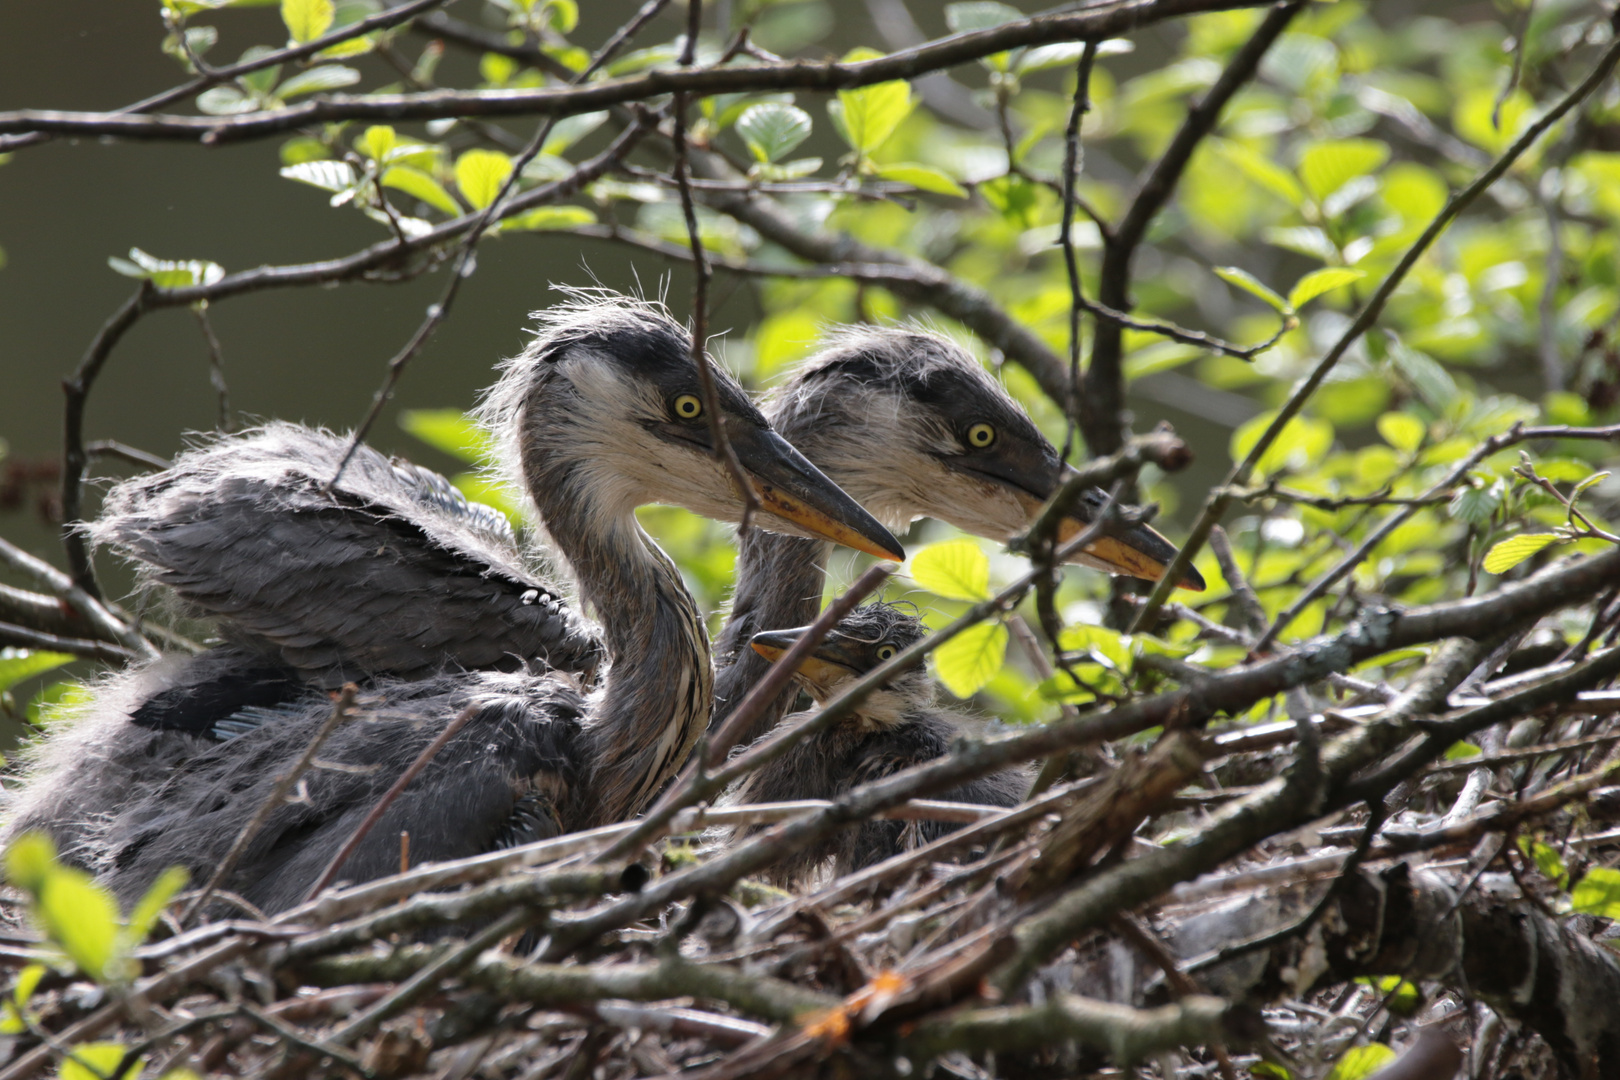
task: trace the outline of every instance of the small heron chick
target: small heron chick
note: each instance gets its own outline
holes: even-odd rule
[[[747,777],[738,794],[745,803],[837,798],[857,786],[945,755],[959,732],[960,720],[936,705],[934,685],[920,665],[905,672],[869,695],[854,712],[826,730],[799,742],[786,754]],[[922,638],[926,632],[918,617],[892,604],[877,602],[857,608],[834,628],[794,676],[820,707],[855,680]],[[834,861],[840,874],[863,868],[958,829],[953,823],[872,820],[775,863],[770,874],[779,882],[801,881],[824,862]],[[993,773],[937,795],[942,800],[1006,807],[1021,802],[1031,782],[1027,773],[1016,769]],[[750,643],[755,652],[774,663],[806,630],[799,628],[758,633]],[[809,713],[787,717],[788,725],[810,718]]]

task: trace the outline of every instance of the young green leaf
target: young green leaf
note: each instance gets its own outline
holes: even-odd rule
[[[274,95],[283,101],[304,94],[322,92],[357,84],[361,78],[360,72],[353,68],[341,65],[321,65],[296,74],[277,87]]]
[[[1365,1046],[1349,1048],[1335,1064],[1325,1080],[1365,1080],[1398,1056],[1389,1046],[1379,1043],[1373,1043]]]
[[[1296,311],[1315,298],[1365,277],[1365,272],[1357,269],[1338,267],[1328,267],[1308,273],[1295,284],[1288,295],[1288,306]]]
[[[1518,842],[1519,850],[1532,860],[1541,874],[1554,883],[1562,890],[1569,886],[1569,875],[1565,863],[1555,848],[1545,842],[1521,835]]]
[[[397,165],[388,168],[382,175],[380,181],[383,185],[403,192],[453,217],[458,216],[462,213],[461,207],[449,193],[429,174],[409,166]]]
[[[1390,153],[1387,145],[1376,140],[1350,139],[1315,143],[1305,149],[1300,158],[1300,176],[1313,199],[1319,204],[1337,191],[1352,179],[1373,173],[1387,161]]]
[[[99,981],[107,976],[109,967],[117,952],[118,909],[110,894],[98,886],[83,872],[53,862],[36,894],[36,913],[48,938],[61,947],[82,973]]]
[[[1572,502],[1580,496],[1583,492],[1606,479],[1612,474],[1608,471],[1601,471],[1587,477],[1576,485],[1570,493],[1570,498]]]
[[[347,162],[327,159],[303,162],[282,168],[279,173],[282,177],[334,192],[343,192],[353,187],[357,180],[354,168]]]
[[[1563,541],[1563,537],[1553,533],[1535,533],[1518,535],[1502,541],[1493,546],[1484,559],[1483,568],[1487,573],[1502,574],[1538,553],[1549,545]]]
[[[480,149],[472,149],[465,152],[457,159],[454,170],[456,182],[464,198],[476,209],[482,210],[493,202],[512,171],[513,165],[511,158],[502,152]]]
[[[1003,666],[1009,635],[1005,626],[999,623],[981,623],[967,629],[938,648],[933,654],[936,673],[941,682],[956,696],[964,699],[970,697],[991,680]]]
[[[1594,867],[1576,885],[1572,893],[1572,907],[1577,912],[1593,915],[1612,920],[1620,920],[1620,870],[1603,867]]]
[[[10,993],[0,1000],[0,1035],[18,1035],[26,1031],[28,1026],[17,1006],[26,1006],[39,982],[48,969],[44,964],[29,964],[19,972],[15,982],[10,989]]]
[[[1380,415],[1375,424],[1378,434],[1390,445],[1402,453],[1409,455],[1416,451],[1421,444],[1427,432],[1427,427],[1422,420],[1408,413],[1391,412]]]
[[[294,44],[302,44],[313,41],[323,35],[332,24],[335,12],[332,0],[281,0],[281,15]]]
[[[354,143],[355,149],[367,157],[378,162],[384,162],[399,141],[394,127],[383,125],[374,125],[368,127],[365,131]]]
[[[901,163],[879,167],[877,173],[881,178],[909,185],[919,190],[961,198],[967,198],[967,192],[954,180],[939,169],[916,163]]]
[[[933,544],[916,553],[911,560],[910,575],[918,584],[936,594],[950,599],[976,601],[989,598],[989,559],[974,541],[961,539]]]
[[[829,103],[829,113],[848,144],[862,157],[868,156],[882,145],[911,111],[913,106],[910,85],[901,79],[856,89],[839,91],[837,103]],[[857,62],[882,56],[873,49],[855,49],[844,57],[846,62]]]
[[[1246,271],[1236,267],[1214,267],[1214,273],[1229,283],[1239,287],[1257,297],[1281,313],[1290,311],[1289,304],[1277,293]]]
[[[8,647],[0,649],[0,693],[4,693],[21,682],[57,668],[74,660],[73,655],[55,652],[22,650]]]
[[[413,409],[401,411],[398,422],[402,429],[431,446],[470,464],[483,465],[493,460],[494,446],[488,436],[471,417],[459,410],[447,408],[443,409]]]
[[[121,1042],[109,1042],[79,1043],[73,1046],[61,1065],[57,1080],[126,1080],[139,1075],[145,1058],[138,1058],[122,1071],[117,1071],[125,1056],[125,1047]]]
[[[172,866],[161,873],[131,911],[123,937],[123,944],[126,950],[144,943],[165,908],[189,881],[189,873],[184,867]]]
[[[583,207],[566,205],[537,207],[503,222],[503,230],[538,231],[573,228],[593,224],[598,220],[595,212]]]
[[[1303,206],[1306,195],[1299,183],[1289,171],[1270,158],[1243,144],[1220,139],[1215,145],[1216,153],[1250,181],[1296,207]]]
[[[127,260],[109,256],[108,265],[118,273],[131,277],[147,279],[160,288],[176,288],[199,284],[212,284],[224,276],[223,266],[206,260],[164,260],[151,255],[138,248],[131,248]]]
[[[777,103],[766,103],[749,106],[736,121],[735,129],[748,147],[757,162],[773,163],[789,154],[812,133],[812,120],[806,112],[792,105]]]

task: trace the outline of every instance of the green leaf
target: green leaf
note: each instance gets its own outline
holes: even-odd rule
[[[564,206],[541,206],[502,221],[503,230],[538,231],[573,228],[594,223],[598,220],[596,214],[587,208],[568,205]]]
[[[1602,471],[1587,477],[1576,485],[1569,494],[1572,502],[1588,489],[1608,478],[1612,474],[1608,471]]]
[[[882,145],[911,111],[913,106],[910,85],[901,79],[852,90],[839,90],[837,102],[828,103],[829,113],[848,144],[861,156],[868,156]],[[882,55],[871,49],[856,49],[844,57],[845,62],[857,62],[876,58]]]
[[[301,44],[313,41],[323,35],[334,20],[334,5],[332,0],[281,0],[281,10],[282,18],[294,43]]]
[[[940,596],[955,600],[976,601],[989,599],[989,559],[973,540],[960,539],[933,544],[916,553],[911,560],[910,576],[921,586]]]
[[[279,154],[282,165],[289,166],[317,160],[330,159],[331,153],[327,146],[317,139],[306,136],[296,136],[283,143],[279,150]]]
[[[1369,174],[1380,168],[1389,159],[1389,147],[1380,141],[1363,139],[1319,142],[1307,147],[1301,156],[1299,171],[1307,191],[1319,204],[1355,178]]]
[[[188,883],[190,874],[183,866],[170,866],[153,883],[131,911],[124,936],[125,948],[131,948],[144,942],[164,910],[173,899]]]
[[[967,198],[967,192],[954,180],[939,169],[916,163],[901,163],[879,167],[877,173],[881,178],[910,185],[920,190],[962,198]]]
[[[1519,535],[1500,542],[1493,546],[1484,559],[1483,568],[1487,573],[1502,574],[1533,556],[1551,544],[1563,542],[1564,538],[1555,533],[1535,533]]]
[[[199,284],[204,285],[212,284],[224,277],[224,270],[219,264],[205,260],[162,260],[137,248],[131,248],[128,260],[109,257],[108,264],[115,271],[126,276],[147,279],[160,288],[177,288]]]
[[[502,152],[480,149],[473,149],[465,152],[457,159],[454,170],[457,186],[474,209],[484,209],[493,202],[512,171],[513,165],[511,158]]]
[[[18,1009],[19,1005],[25,1007],[47,969],[44,964],[30,964],[21,969],[9,992],[0,1002],[0,1035],[19,1035],[28,1027]]]
[[[401,191],[453,217],[458,216],[462,213],[461,207],[449,193],[430,175],[418,169],[403,165],[396,165],[388,168],[381,176],[381,184]]]
[[[1334,1065],[1325,1080],[1363,1080],[1397,1057],[1395,1051],[1382,1043],[1373,1043],[1366,1046],[1350,1048]]]
[[[398,423],[403,430],[435,448],[470,464],[481,465],[493,460],[494,447],[487,433],[467,414],[459,410],[447,409],[411,409],[400,412]]]
[[[376,42],[372,35],[361,35],[338,43],[316,53],[317,58],[327,60],[339,60],[367,54],[375,48]]]
[[[118,931],[118,909],[110,894],[98,886],[84,872],[52,862],[36,895],[36,911],[47,937],[58,945],[84,974],[99,981],[108,976],[108,968],[116,954]]]
[[[1025,18],[1024,13],[1015,7],[992,0],[969,0],[945,5],[945,22],[952,33],[964,33],[987,29]]]
[[[1506,492],[1506,483],[1498,479],[1491,482],[1463,487],[1453,497],[1448,506],[1448,512],[1455,519],[1471,525],[1481,526],[1487,523],[1500,507]]]
[[[1296,416],[1286,423],[1256,464],[1255,469],[1258,474],[1270,474],[1285,468],[1296,471],[1309,467],[1320,461],[1332,446],[1334,434],[1332,425],[1322,420]],[[1250,419],[1235,430],[1231,439],[1229,449],[1234,462],[1245,460],[1275,418],[1275,413],[1268,412]]]
[[[956,696],[964,699],[970,697],[990,681],[1003,667],[1009,634],[1005,626],[999,623],[982,623],[968,628],[938,648],[933,654],[936,673],[940,681]]]
[[[1446,760],[1463,760],[1480,756],[1482,752],[1480,746],[1460,740],[1447,749],[1444,756]]]
[[[19,683],[62,666],[76,659],[72,655],[54,652],[22,650],[8,647],[0,649],[0,694],[8,691]]]
[[[1299,183],[1291,173],[1272,159],[1245,145],[1221,139],[1215,146],[1217,153],[1253,183],[1277,196],[1293,206],[1302,206],[1305,201],[1305,194]]]
[[[1038,204],[1038,193],[1034,185],[1019,176],[1009,174],[977,185],[979,194],[1008,221],[1026,230],[1033,226]]]
[[[1414,453],[1422,443],[1427,431],[1427,426],[1422,420],[1410,414],[1393,412],[1381,415],[1376,422],[1377,431],[1384,440],[1396,449],[1407,455]]]
[[[1294,1080],[1291,1072],[1285,1067],[1264,1061],[1260,1061],[1249,1067],[1250,1075],[1265,1080]]]
[[[48,835],[40,832],[30,832],[15,840],[5,854],[7,880],[16,887],[31,893],[37,893],[43,886],[55,865],[56,853],[54,843]]]
[[[1239,287],[1257,297],[1281,313],[1289,312],[1289,305],[1282,297],[1245,270],[1237,267],[1214,267],[1215,274],[1229,283]]]
[[[275,96],[284,100],[304,94],[322,92],[357,84],[361,79],[360,72],[353,68],[341,65],[321,65],[296,74],[276,88]]]
[[[358,178],[352,165],[346,162],[327,159],[302,162],[282,168],[279,174],[285,178],[314,186],[328,191],[343,192],[352,189]]]
[[[114,1075],[125,1055],[125,1047],[120,1042],[93,1042],[77,1044],[71,1048],[70,1055],[63,1060],[58,1075],[59,1080],[121,1080],[138,1075],[145,1058],[139,1058],[123,1071]]]
[[[1295,284],[1288,296],[1288,306],[1296,311],[1315,298],[1366,277],[1365,271],[1340,267],[1328,267],[1308,273]]]
[[[1558,885],[1560,889],[1566,889],[1569,884],[1568,870],[1562,858],[1554,848],[1544,842],[1521,836],[1518,842],[1518,846],[1521,852],[1533,860],[1539,872]]]
[[[792,152],[812,133],[812,122],[809,114],[793,105],[777,103],[765,103],[751,106],[743,112],[734,127],[758,162],[772,163]]]
[[[1389,1011],[1400,1016],[1410,1016],[1414,1014],[1421,1003],[1421,994],[1416,984],[1394,975],[1372,977],[1358,977],[1355,982],[1375,988],[1381,997],[1387,1000]]]
[[[1603,867],[1594,867],[1575,886],[1572,895],[1572,907],[1577,912],[1593,915],[1612,920],[1620,919],[1620,870]]]
[[[384,161],[399,142],[397,134],[393,127],[384,125],[374,125],[368,127],[365,131],[354,143],[355,149],[367,157],[378,162]]]

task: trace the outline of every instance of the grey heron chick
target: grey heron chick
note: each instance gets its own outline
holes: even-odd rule
[[[796,744],[787,753],[750,774],[739,788],[738,799],[746,803],[837,798],[858,786],[943,756],[960,733],[961,720],[937,706],[934,686],[921,666],[911,668],[871,694],[847,717]],[[854,681],[926,635],[920,618],[894,605],[880,602],[860,606],[843,619],[798,668],[795,678],[821,707]],[[776,880],[791,883],[803,879],[821,865],[833,860],[840,875],[869,866],[960,828],[953,823],[871,820],[774,863],[770,873]],[[943,800],[1003,807],[1017,805],[1029,790],[1030,776],[1013,768],[991,774],[938,794]],[[750,647],[764,659],[774,662],[805,632],[805,628],[756,633]],[[809,713],[783,721],[789,725],[814,715]]]
[[[780,431],[888,527],[899,532],[919,517],[936,517],[974,535],[1005,541],[1025,531],[1070,471],[1021,405],[976,359],[949,338],[917,328],[851,328],[837,334],[766,401],[765,412]],[[730,616],[716,644],[720,667],[714,725],[721,723],[770,666],[747,645],[757,631],[810,623],[821,608],[828,544],[752,533],[742,539],[737,565],[737,585]],[[1149,526],[1139,525],[1099,539],[1073,560],[1116,573],[1156,580],[1174,557],[1177,548]],[[1082,531],[1106,502],[1103,492],[1092,490],[1058,531],[1064,540]],[[793,691],[784,692],[741,737],[746,743],[767,732],[792,705]],[[1181,585],[1201,591],[1205,582],[1191,569]]]
[[[673,503],[721,520],[737,521],[745,505],[725,464],[716,458],[689,334],[659,306],[614,296],[574,299],[537,314],[541,331],[484,398],[479,416],[498,444],[506,473],[530,499],[558,557],[573,568],[583,602],[601,614],[608,672],[573,721],[558,720],[553,704],[567,713],[571,691],[524,688],[490,690],[513,704],[484,708],[418,780],[424,789],[447,792],[442,805],[420,804],[418,824],[437,813],[453,824],[439,830],[448,848],[423,856],[444,859],[479,841],[480,829],[458,818],[467,797],[456,794],[457,762],[475,758],[510,781],[491,805],[516,813],[519,799],[540,782],[523,767],[536,756],[522,742],[575,747],[568,766],[580,777],[560,815],[563,828],[587,827],[634,816],[683,761],[707,722],[713,696],[708,634],[676,567],[637,524],[634,509],[649,502]],[[95,854],[123,896],[161,868],[131,845],[161,820],[167,846],[195,869],[207,868],[222,852],[217,843],[258,808],[234,768],[268,741],[292,739],[312,721],[307,701],[293,702],[304,719],[266,725],[196,755],[171,782],[115,807]],[[851,544],[878,556],[900,558],[900,545],[885,529],[775,432],[732,378],[715,368],[721,423],[760,505],[759,527]],[[487,689],[489,675],[444,676],[408,693],[423,742]],[[320,807],[321,820],[285,830],[283,842],[315,848],[348,837],[344,823],[366,793],[344,789]],[[352,737],[371,747],[354,764],[398,773],[392,742],[410,741],[406,728],[371,724]],[[58,818],[33,822],[51,828],[83,822],[74,791],[58,792]],[[512,709],[528,719],[493,732],[483,716],[507,717]],[[281,872],[270,854],[242,874]],[[559,722],[579,728],[565,738],[555,731]],[[369,840],[391,846],[398,841],[389,835]]]

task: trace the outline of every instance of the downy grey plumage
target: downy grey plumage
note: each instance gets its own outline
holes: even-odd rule
[[[428,790],[450,790],[447,772],[466,760],[484,760],[480,783],[501,776],[483,793],[511,814],[531,788],[557,786],[521,769],[542,748],[571,756],[549,773],[577,773],[559,813],[561,827],[580,828],[633,816],[683,761],[709,718],[712,673],[706,631],[675,567],[637,524],[633,511],[645,502],[667,501],[725,520],[737,520],[743,508],[727,468],[714,457],[687,333],[660,307],[619,297],[579,297],[538,314],[542,329],[528,350],[506,365],[479,414],[499,443],[506,474],[520,482],[580,585],[580,598],[603,615],[608,672],[573,720],[573,693],[543,675],[472,673],[431,677],[420,685],[382,681],[376,693],[410,701],[409,715],[430,733],[483,693],[497,693],[500,737],[480,737],[483,721],[469,726],[417,782]],[[303,690],[295,719],[267,724],[207,751],[169,785],[167,771],[155,771],[132,799],[95,817],[72,792],[54,792],[57,818],[44,825],[93,831],[94,863],[107,869],[121,895],[132,895],[158,866],[140,850],[163,851],[202,871],[209,852],[258,808],[254,790],[240,786],[243,760],[271,761],[317,722],[320,711]],[[772,431],[735,382],[717,369],[715,376],[726,433],[764,505],[757,524],[807,535],[830,535],[896,558],[900,549],[891,535]],[[335,850],[372,788],[357,782],[329,785],[304,824],[283,834],[284,843]],[[406,731],[369,724],[351,728],[351,750],[392,782],[405,760]],[[318,859],[277,851],[242,869],[247,879],[291,873]],[[454,803],[412,812],[445,815],[451,830],[464,806]],[[163,842],[155,848],[150,823],[165,821]],[[357,866],[388,865],[376,852]],[[297,891],[295,882],[275,894],[278,902]],[[205,817],[184,810],[197,806],[215,807]],[[397,833],[374,842],[397,846]]]

